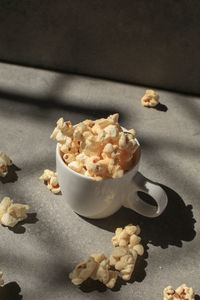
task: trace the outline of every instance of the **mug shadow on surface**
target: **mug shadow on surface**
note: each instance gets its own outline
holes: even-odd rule
[[[162,248],[166,248],[170,245],[181,247],[183,241],[189,241],[193,240],[196,234],[194,227],[196,220],[193,218],[192,205],[186,205],[181,197],[173,190],[166,186],[159,184],[165,191],[167,195],[168,199],[168,204],[164,212],[159,216],[155,218],[150,218],[142,216],[131,210],[127,208],[123,207],[117,212],[113,215],[107,218],[103,219],[90,219],[83,217],[82,218],[86,221],[94,225],[114,233],[117,227],[123,227],[131,223],[135,225],[138,224],[141,228],[141,234],[142,240],[145,244],[149,243],[155,246],[159,246]]]
[[[19,295],[21,291],[21,289],[17,282],[10,282],[8,283],[2,287],[0,287],[0,299],[3,300],[20,300],[24,297],[21,295]]]

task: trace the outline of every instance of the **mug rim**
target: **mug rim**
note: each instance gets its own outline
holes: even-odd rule
[[[59,147],[59,143],[57,143],[56,150],[56,154],[58,157],[60,163],[61,161],[61,166],[62,164],[64,168],[73,174],[74,174],[82,178],[89,180],[93,182],[103,182],[101,181],[95,181],[93,178],[86,175],[81,174],[73,170],[69,167],[68,166],[63,160],[61,156]],[[139,142],[136,137],[134,140],[135,140],[139,147],[138,148],[136,151],[139,149],[139,156],[137,161],[131,169],[125,173],[124,174],[122,177],[118,178],[112,178],[112,177],[104,179],[104,180],[108,181],[107,180],[121,179],[122,178],[131,172],[139,163],[141,156],[141,147]]]

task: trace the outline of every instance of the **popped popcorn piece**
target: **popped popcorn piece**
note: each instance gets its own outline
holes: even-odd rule
[[[63,155],[63,160],[68,164],[76,160],[76,156],[75,155],[70,153],[67,153]]]
[[[43,181],[47,182],[47,188],[55,194],[59,193],[60,191],[60,187],[58,181],[58,176],[57,172],[54,172],[48,169],[45,169],[43,174],[40,176],[40,180],[45,180]]]
[[[98,266],[91,276],[92,279],[94,280],[98,280],[107,286],[107,287],[112,289],[115,285],[118,275],[116,271],[110,270],[109,259],[102,253],[98,254],[93,254],[92,256],[94,259],[98,264]]]
[[[89,277],[94,280],[98,280],[104,284],[109,288],[113,288],[116,282],[117,278],[117,272],[109,269],[110,268],[109,261],[106,256],[102,253],[98,254],[94,254],[90,256],[86,262],[81,263],[77,265],[73,271],[69,274],[69,278],[71,279],[73,284],[78,285],[89,278]]]
[[[64,143],[66,136],[71,137],[73,134],[74,129],[70,121],[65,122],[63,118],[60,118],[57,122],[57,126],[54,130],[50,137],[52,139],[56,140],[60,143]]]
[[[81,173],[81,171],[82,167],[83,167],[81,163],[77,161],[73,161],[69,163],[68,166],[73,170],[79,173]]]
[[[141,102],[143,106],[150,107],[156,107],[154,106],[158,105],[159,101],[159,96],[155,91],[151,90],[146,90],[146,92],[144,96],[142,97]]]
[[[123,280],[130,280],[132,273],[133,273],[138,254],[136,250],[127,248],[125,247],[115,247],[111,256],[110,257],[110,265],[115,267],[115,269],[120,271]]]
[[[29,207],[28,205],[18,204],[13,204],[13,200],[12,200],[8,197],[4,197],[2,201],[0,203],[0,224],[2,224],[6,226],[13,227],[20,221],[21,221],[27,218],[27,212],[29,211]]]
[[[195,297],[193,289],[186,286],[186,284],[183,284],[180,286],[175,290],[170,286],[166,287],[163,292],[164,298],[164,300],[175,300],[179,299],[186,300],[195,300],[194,295]]]
[[[98,267],[98,263],[96,262],[95,261],[93,257],[89,257],[89,259],[85,262],[83,262],[77,265],[73,271],[69,274],[69,278],[71,279],[73,284],[75,285],[79,285],[80,284],[84,281],[88,279],[97,268]]]
[[[11,166],[12,165],[12,161],[4,152],[0,151],[0,175],[1,177],[5,177],[7,175],[8,171],[8,166]]]
[[[114,246],[126,247],[130,249],[135,249],[138,254],[139,255],[143,255],[144,251],[144,249],[142,245],[140,244],[141,240],[142,239],[138,236],[140,233],[140,228],[138,225],[136,226],[129,224],[123,229],[121,228],[117,228],[115,232],[115,236],[112,238],[112,242]]]
[[[0,270],[0,286],[3,286],[4,285],[4,281],[2,277],[3,275],[3,273],[1,269]]]
[[[139,146],[135,140],[136,134],[134,128],[124,133],[118,122],[119,114],[118,114],[111,115],[107,118],[98,119],[94,121],[90,120],[86,120],[74,126],[73,127],[70,121],[66,122],[61,117],[57,122],[57,126],[50,137],[58,142],[61,155],[64,161],[70,168],[79,173],[92,178],[97,181],[108,178],[119,178],[123,176],[125,172],[129,171],[133,166],[135,162],[134,155]]]

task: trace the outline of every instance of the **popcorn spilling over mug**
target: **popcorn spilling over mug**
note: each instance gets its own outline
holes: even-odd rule
[[[167,197],[165,191],[158,185],[154,184],[147,179],[138,171],[141,151],[139,142],[136,138],[136,133],[134,129],[128,131],[121,127],[118,122],[119,114],[114,114],[105,119],[102,118],[95,121],[87,120],[73,126],[70,121],[65,122],[61,117],[57,122],[57,126],[50,137],[58,142],[56,152],[56,162],[59,182],[63,196],[74,211],[83,216],[90,218],[103,218],[111,215],[124,206],[129,208],[144,216],[153,217],[159,216],[163,212],[167,205]],[[143,201],[138,195],[138,191],[145,192],[155,199],[157,206],[150,205]]]

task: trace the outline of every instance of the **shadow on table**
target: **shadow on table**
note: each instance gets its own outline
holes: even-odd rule
[[[149,243],[155,246],[159,246],[166,249],[169,245],[180,247],[182,246],[182,241],[189,241],[193,240],[196,234],[194,227],[196,220],[193,218],[192,205],[185,205],[183,200],[175,191],[164,185],[160,185],[165,191],[168,197],[168,205],[163,214],[158,217],[154,218],[148,218],[140,215],[129,209],[123,207],[117,212],[113,215],[107,218],[98,220],[83,218],[86,221],[94,225],[109,231],[114,232],[117,227],[123,227],[131,223],[140,225],[142,230],[140,235],[142,238],[143,243]]]
[[[38,213],[28,213],[26,219],[20,222],[13,227],[8,227],[11,232],[12,230],[12,232],[17,234],[21,234],[25,233],[26,229],[23,225],[28,224],[34,224],[39,221],[37,217],[36,218],[37,214]]]
[[[4,183],[3,184],[17,181],[18,177],[17,173],[15,172],[22,170],[14,164],[8,167],[8,174],[4,177],[0,177],[0,182]]]
[[[169,108],[165,105],[160,103],[157,103],[159,104],[154,107],[156,110],[166,112],[168,109]]]
[[[18,294],[21,292],[21,288],[20,287],[17,283],[18,282],[11,282],[9,283],[8,283],[2,287],[0,287],[0,299],[3,300],[20,300],[24,297],[23,296]]]
[[[67,86],[67,82],[65,77],[59,77],[55,81],[52,87],[47,95],[34,95],[30,93],[26,93],[17,91],[11,91],[6,89],[0,88],[0,101],[3,103],[10,101],[15,103],[15,114],[22,114],[21,109],[17,110],[17,104],[27,104],[31,106],[31,109],[26,110],[26,114],[36,117],[49,118],[49,111],[62,111],[63,117],[65,116],[64,112],[67,112],[71,118],[73,113],[84,115],[84,117],[97,119],[99,118],[106,117],[111,114],[120,113],[120,119],[121,121],[125,119],[124,112],[118,109],[120,108],[115,109],[112,105],[106,105],[106,107],[101,107],[97,104],[101,103],[101,99],[97,98],[92,102],[94,103],[87,106],[83,105],[81,98],[79,104],[75,103],[77,102],[72,103],[72,97],[70,97],[70,101],[68,101],[68,96],[63,97],[55,94],[55,91],[62,93],[63,88]],[[8,106],[1,105],[1,109],[8,111]]]

